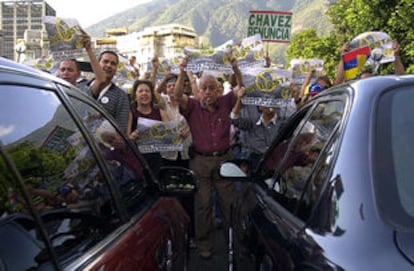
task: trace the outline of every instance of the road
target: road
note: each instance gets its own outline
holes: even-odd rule
[[[225,239],[225,234],[223,229],[218,229],[216,232],[216,239],[214,253],[212,258],[208,260],[202,259],[198,254],[198,250],[196,249],[191,250],[189,266],[189,271],[232,271],[229,267],[229,264],[227,250],[227,245]],[[252,265],[250,261],[245,261],[241,267],[237,269],[233,267],[233,271],[248,271],[254,270]]]

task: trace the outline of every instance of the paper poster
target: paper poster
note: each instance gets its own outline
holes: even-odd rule
[[[185,54],[188,58],[187,66],[187,70],[197,73],[201,71],[220,71],[224,73],[231,74],[234,72],[230,63],[230,56],[233,46],[233,41],[229,41],[216,48],[200,49],[185,48],[184,51]]]
[[[264,67],[265,63],[263,42],[260,35],[258,34],[253,36],[248,37],[242,40],[240,44],[235,44],[232,48],[232,55],[237,59],[239,68],[241,70],[251,67]]]
[[[372,65],[378,62],[379,64],[393,62],[395,59],[392,49],[393,40],[391,38],[387,33],[383,32],[375,31],[365,32],[360,34],[351,41],[349,45],[350,51],[355,49],[364,47],[369,46],[371,52],[370,56],[367,60],[365,65]]]
[[[292,59],[290,62],[290,70],[292,70],[292,81],[299,85],[302,85],[305,79],[308,75],[310,71],[315,70],[315,71],[313,75],[313,81],[319,76],[323,75],[324,71],[324,61],[321,59]]]
[[[130,93],[132,92],[132,88],[135,80],[134,77],[134,69],[127,58],[121,55],[118,55],[119,62],[118,65],[116,74],[114,76],[113,81],[116,82],[117,86],[124,90],[125,92]]]
[[[140,152],[145,153],[159,152],[170,151],[183,151],[183,138],[180,132],[184,126],[183,122],[175,120],[167,122],[158,121],[150,119],[139,117],[137,123],[139,137],[138,135],[137,142]]]
[[[285,105],[287,99],[291,98],[292,94],[289,87],[292,79],[292,71],[275,68],[251,68],[243,71],[243,79],[246,89],[246,93],[242,99],[242,104],[280,107]]]
[[[83,49],[82,41],[80,37],[82,32],[81,31],[81,27],[76,19],[72,19],[62,18],[51,16],[44,16],[44,21],[45,27],[48,37],[50,44],[50,51],[60,51],[78,49]]]
[[[52,74],[56,74],[59,68],[59,61],[57,61],[51,56],[47,56],[49,57],[44,57],[35,59],[33,60],[29,60],[22,63],[33,68],[48,72]]]

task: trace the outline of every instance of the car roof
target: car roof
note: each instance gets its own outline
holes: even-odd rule
[[[365,96],[365,95],[372,96],[376,96],[384,90],[397,85],[414,84],[414,75],[410,75],[379,75],[367,78],[356,80],[349,81],[339,85],[334,86],[326,90],[321,92],[321,94],[329,94],[339,89],[343,89],[343,86],[349,86],[357,92]]]
[[[31,67],[30,66],[15,62],[9,59],[3,58],[5,57],[0,57],[0,68],[2,69],[6,69],[11,71],[13,70],[23,72],[40,75],[47,72],[43,72],[40,70],[35,69]]]
[[[24,64],[15,62],[9,59],[3,58],[5,57],[0,57],[0,71],[3,72],[13,73],[19,75],[23,75],[45,80],[56,82],[67,85],[70,84],[64,80],[57,77],[55,75],[48,72],[37,69],[34,68]],[[14,79],[10,78],[9,79],[13,81],[13,80]]]

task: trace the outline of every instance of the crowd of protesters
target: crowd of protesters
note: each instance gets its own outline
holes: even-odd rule
[[[150,74],[140,72],[135,56],[130,58],[130,64],[133,68],[134,82],[130,96],[113,82],[119,61],[118,54],[113,51],[104,51],[97,58],[91,47],[89,36],[84,32],[82,36],[84,47],[89,57],[94,75],[94,79],[81,85],[77,81],[81,74],[78,63],[73,58],[60,61],[58,76],[77,86],[99,102],[114,118],[132,141],[136,141],[140,135],[137,128],[139,118],[143,118],[167,122],[173,120],[184,123],[180,132],[183,142],[183,151],[171,151],[147,154],[146,158],[153,169],[158,169],[163,165],[171,165],[185,167],[193,170],[198,180],[198,189],[193,198],[182,202],[192,221],[191,237],[196,241],[191,243],[192,248],[197,248],[201,258],[210,259],[214,252],[214,207],[213,194],[215,190],[225,229],[229,227],[231,206],[237,190],[234,182],[221,179],[218,174],[218,168],[223,161],[237,158],[246,161],[246,173],[253,170],[260,158],[266,151],[277,134],[279,129],[287,119],[298,108],[315,95],[331,86],[344,82],[344,62],[339,62],[336,79],[332,80],[325,75],[315,76],[315,70],[311,69],[301,86],[294,83],[290,85],[290,97],[295,107],[288,112],[276,106],[244,105],[241,98],[247,93],[236,57],[229,56],[233,72],[227,83],[229,91],[224,91],[224,79],[207,72],[196,75],[187,69],[187,58],[183,58],[178,73],[167,72],[161,81],[156,81],[159,62],[156,56],[152,62],[152,70]],[[392,48],[395,58],[394,66],[396,74],[404,74],[404,68],[399,57],[400,47],[396,41]],[[264,67],[271,67],[270,57],[266,56]],[[364,71],[359,77],[372,76],[372,72]],[[342,49],[342,53],[346,53],[349,49],[346,43]]]

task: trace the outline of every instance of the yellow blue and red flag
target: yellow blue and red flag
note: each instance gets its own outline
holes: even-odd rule
[[[345,80],[354,79],[362,69],[370,55],[371,51],[369,46],[365,46],[351,51],[342,55],[344,66],[345,76]]]

